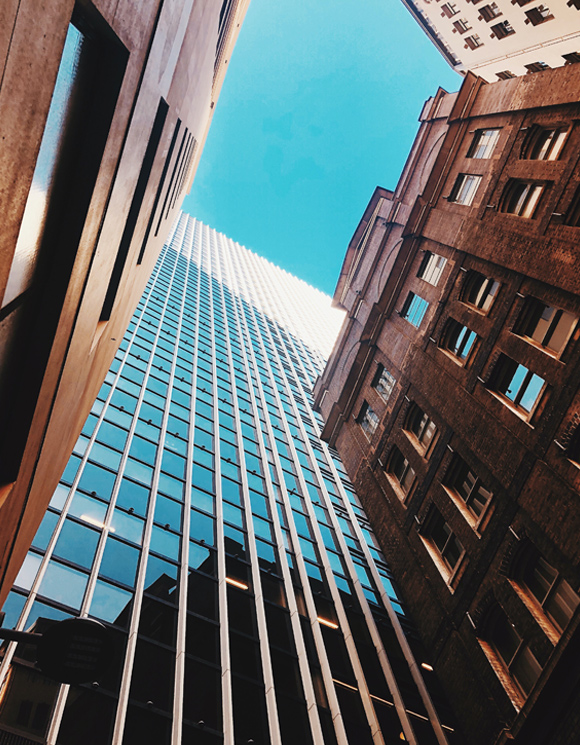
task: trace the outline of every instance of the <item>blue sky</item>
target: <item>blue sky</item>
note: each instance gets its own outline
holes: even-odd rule
[[[462,80],[450,68],[399,0],[252,0],[232,58],[192,191],[185,201],[184,210],[317,287],[332,295],[348,242],[376,185],[394,188],[415,135],[422,103],[441,86],[449,91],[457,90]]]

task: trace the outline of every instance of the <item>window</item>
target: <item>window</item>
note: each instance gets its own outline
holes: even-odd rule
[[[495,74],[501,80],[505,80],[509,79],[514,78],[517,76],[515,74],[508,70],[507,70],[499,72]]]
[[[466,46],[473,50],[479,47],[483,46],[483,43],[478,35],[474,34],[465,38]]]
[[[524,65],[528,71],[528,73],[533,73],[543,71],[549,69],[549,65],[543,61],[539,61],[534,63]]]
[[[437,428],[435,424],[425,412],[414,403],[407,417],[405,426],[405,430],[412,433],[425,451],[429,448],[437,433]]]
[[[459,174],[448,198],[449,201],[459,204],[468,206],[472,204],[474,197],[482,178],[480,175],[463,174]]]
[[[565,61],[565,65],[573,64],[576,63],[580,62],[580,53],[576,52],[572,52],[562,55],[562,56]]]
[[[501,15],[503,15],[495,2],[492,3],[481,7],[479,11],[484,20],[488,22]]]
[[[494,24],[491,28],[496,37],[500,40],[506,37],[515,33],[515,31],[511,25],[508,21],[504,21],[497,24]]]
[[[495,279],[486,277],[478,272],[470,270],[467,274],[463,290],[461,294],[461,300],[466,303],[486,312],[490,309],[497,295],[500,285]]]
[[[467,154],[467,158],[482,159],[487,159],[491,157],[495,148],[497,141],[499,137],[500,129],[480,129],[475,132],[472,142]]]
[[[451,17],[459,12],[456,6],[456,4],[452,2],[448,2],[441,6],[442,13],[448,17]]]
[[[580,602],[580,598],[567,581],[561,577],[556,569],[548,563],[541,554],[536,554],[532,560],[527,563],[522,579],[523,583],[541,607],[543,611],[550,619],[561,633],[566,628]]]
[[[554,18],[553,14],[551,14],[550,9],[546,6],[540,5],[536,7],[529,10],[525,12],[527,19],[526,23],[530,22],[535,26],[550,20]]]
[[[527,644],[523,643],[522,639],[502,609],[497,605],[493,611],[492,618],[488,620],[486,638],[494,654],[516,683],[521,693],[526,697],[531,691],[541,673],[542,667]]]
[[[531,159],[546,160],[557,160],[563,148],[568,132],[568,127],[561,127],[559,128],[538,128],[533,134],[526,152],[527,158]]]
[[[429,251],[425,251],[424,256],[417,274],[417,276],[435,287],[438,283],[446,264],[447,259],[441,256],[434,254]]]
[[[462,361],[466,360],[469,354],[472,349],[477,336],[474,332],[454,319],[449,319],[445,327],[440,343],[440,347],[444,349]]]
[[[560,354],[564,349],[577,322],[577,317],[566,311],[550,306],[534,297],[527,297],[514,330],[516,334],[526,337],[556,354]]]
[[[580,185],[576,190],[570,206],[565,214],[564,223],[569,226],[576,227],[580,227]]]
[[[427,520],[423,537],[427,544],[428,548],[434,549],[437,555],[443,562],[445,568],[450,575],[455,572],[464,553],[463,547],[439,511],[434,506]]]
[[[405,495],[409,494],[415,481],[416,476],[415,472],[411,467],[408,461],[397,447],[394,447],[387,469],[387,473],[395,479]]]
[[[379,363],[372,385],[385,402],[390,398],[396,381],[393,375],[385,369],[383,365]]]
[[[356,421],[360,424],[362,429],[369,437],[373,435],[376,430],[379,423],[379,418],[366,401],[365,400]]]
[[[471,28],[467,20],[462,18],[454,22],[453,25],[455,30],[462,34]]]
[[[407,297],[402,309],[401,314],[403,318],[416,327],[419,327],[427,310],[429,303],[419,296],[411,292],[410,292]]]
[[[444,482],[444,484],[455,496],[460,498],[475,518],[479,520],[483,514],[486,507],[490,501],[493,493],[488,489],[460,456],[454,455],[452,463]]]
[[[531,413],[537,404],[544,389],[545,381],[527,368],[508,357],[502,354],[499,359],[493,374],[491,388],[507,398],[513,405],[527,413]]]
[[[500,208],[502,212],[516,215],[527,218],[533,217],[545,187],[546,186],[542,183],[512,179],[508,182]]]

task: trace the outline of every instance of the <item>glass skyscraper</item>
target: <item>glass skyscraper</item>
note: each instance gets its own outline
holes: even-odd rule
[[[113,663],[104,677],[90,685],[71,687],[52,682],[35,669],[29,647],[6,642],[1,649],[0,744],[101,745],[183,744],[204,745],[387,745],[401,741],[427,745],[457,742],[430,666],[399,601],[388,568],[335,451],[319,439],[320,420],[311,407],[311,389],[329,353],[341,319],[326,296],[192,218],[182,214],[169,237],[5,607],[5,626],[40,631],[51,621],[81,614],[109,624],[116,644]]]

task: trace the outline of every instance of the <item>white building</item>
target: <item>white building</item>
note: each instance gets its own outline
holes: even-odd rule
[[[490,82],[580,61],[580,0],[548,0],[549,5],[532,0],[458,0],[446,2],[439,0],[402,0],[453,68],[462,75],[469,70]]]

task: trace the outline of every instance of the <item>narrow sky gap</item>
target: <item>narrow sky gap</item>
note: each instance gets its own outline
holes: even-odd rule
[[[328,294],[333,293],[346,246],[376,185],[394,188],[416,132],[423,102],[441,86],[450,91],[458,89],[462,79],[453,72],[399,0],[351,0],[281,3],[252,0],[225,82],[192,192],[185,200],[184,210]]]

